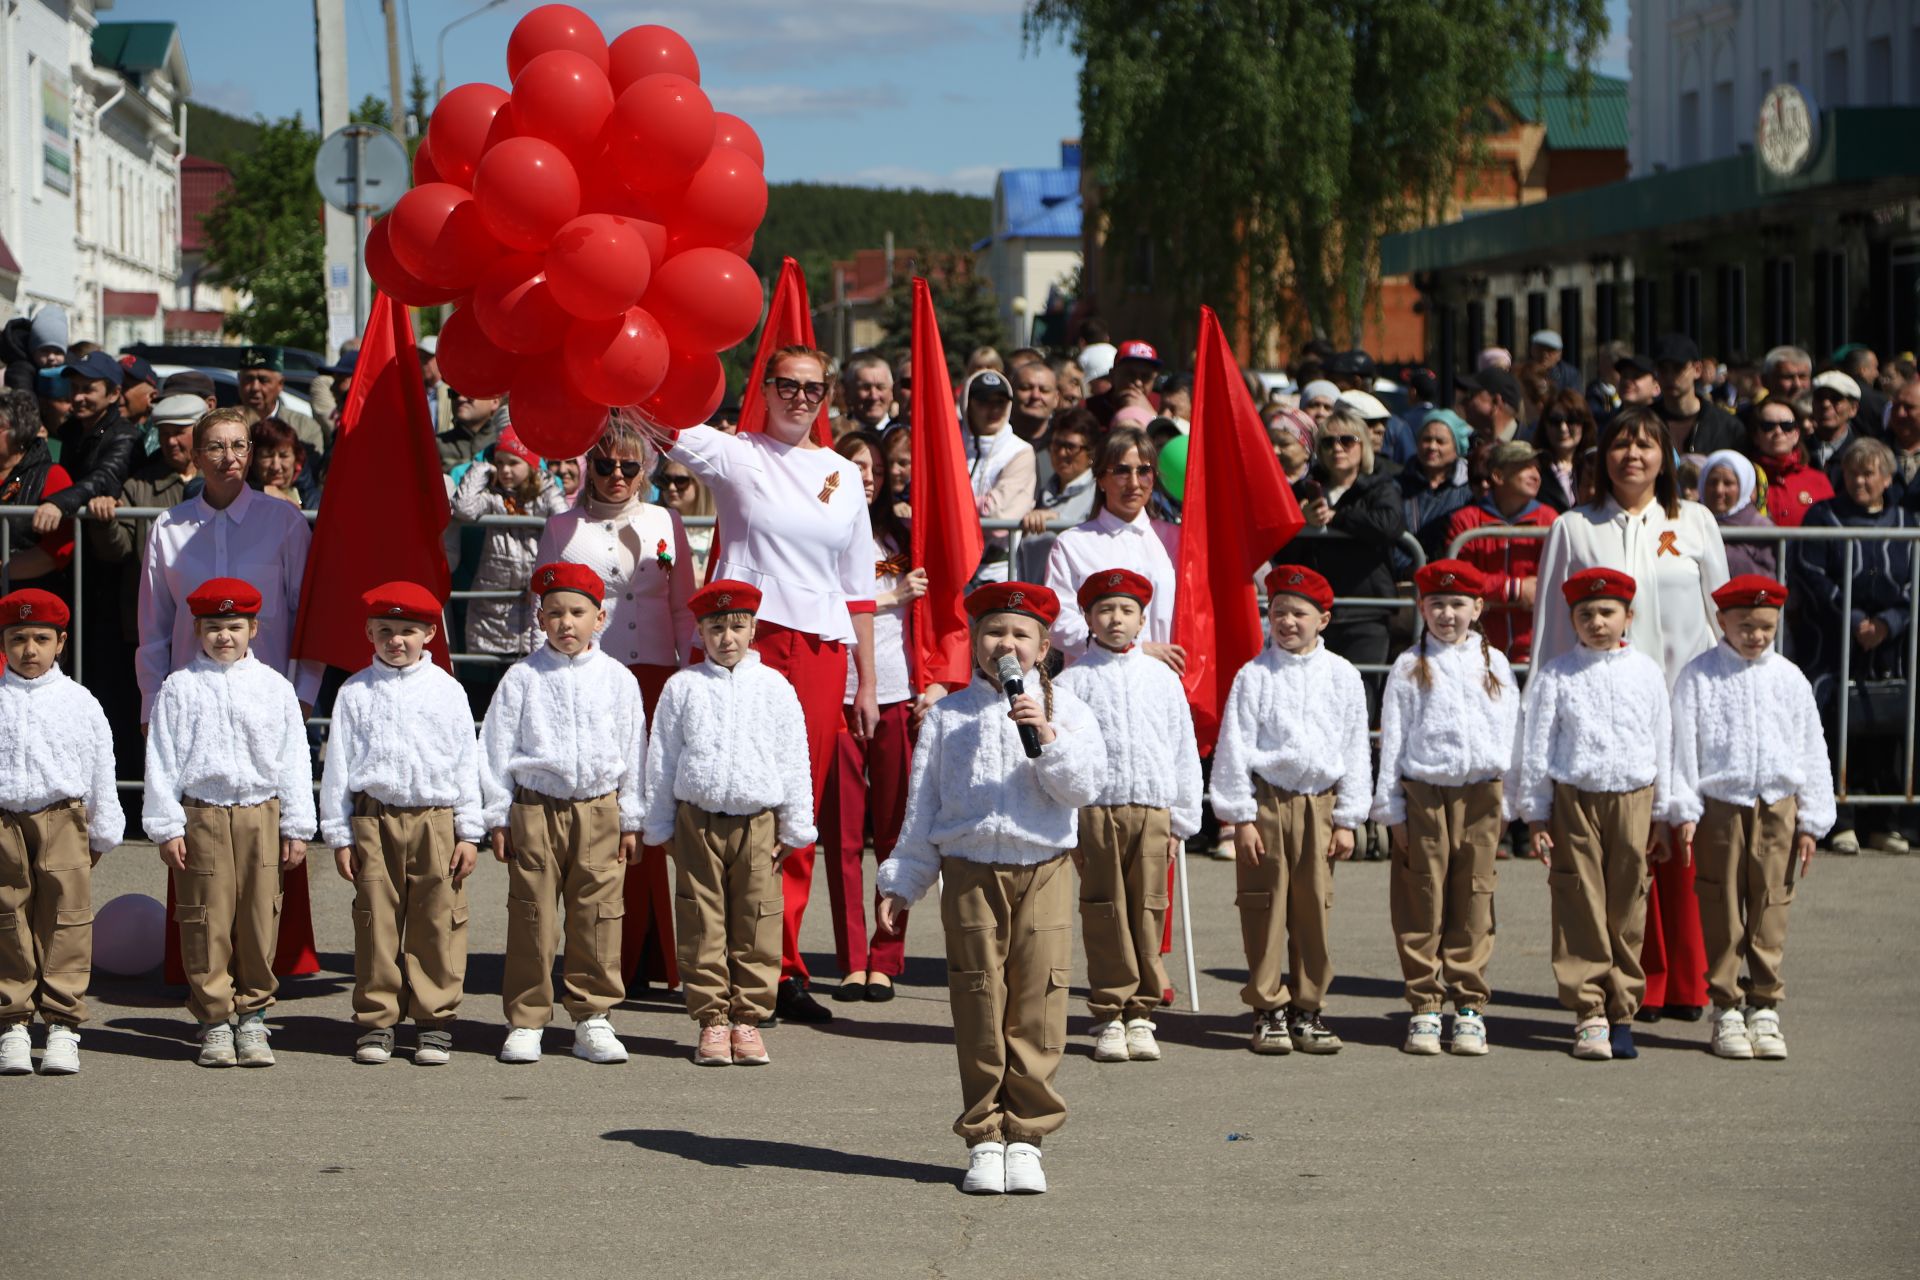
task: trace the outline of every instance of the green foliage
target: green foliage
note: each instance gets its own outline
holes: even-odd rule
[[[353,123],[373,124],[389,130],[393,129],[390,107],[387,100],[369,92],[354,109],[350,118]]]
[[[417,150],[419,143],[423,139],[431,112],[429,87],[419,63],[413,63],[407,93],[407,111],[416,131],[410,136],[405,135],[410,154]]]
[[[935,254],[963,252],[991,230],[991,201],[984,197],[919,190],[889,190],[807,183],[786,183],[769,186],[768,212],[755,239],[751,262],[766,279],[777,275],[782,257],[793,256],[805,274],[811,299],[817,306],[833,300],[832,263],[851,259],[856,249],[881,249],[890,230],[899,249]]]
[[[993,289],[984,276],[972,272],[969,256],[951,253],[931,256],[916,265],[916,272],[928,280],[950,374],[957,378],[969,355],[978,347],[991,346],[1005,353],[1008,343]],[[880,348],[892,356],[911,350],[912,300],[911,277],[902,277],[889,293],[882,308],[883,339]]]
[[[1024,19],[1028,41],[1059,37],[1083,59],[1080,83],[1084,161],[1100,178],[1111,246],[1151,245],[1154,287],[1190,314],[1203,301],[1217,308],[1231,333],[1244,318],[1257,334],[1277,325],[1291,334],[1355,342],[1378,281],[1377,240],[1444,205],[1463,159],[1473,156],[1486,102],[1505,93],[1515,70],[1541,57],[1574,57],[1578,84],[1607,29],[1604,0],[1033,0]]]
[[[231,327],[254,341],[323,349],[326,330],[323,278],[324,242],[320,198],[313,179],[313,163],[320,139],[296,116],[260,126],[256,147],[249,153],[229,153],[234,183],[205,221],[208,260],[214,277],[252,295],[249,303],[228,319]]]
[[[245,120],[201,103],[192,102],[186,111],[188,152],[232,166],[236,157],[257,149],[265,124],[260,120]]]

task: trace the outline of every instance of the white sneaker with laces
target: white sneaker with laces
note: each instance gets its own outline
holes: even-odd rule
[[[32,1073],[31,1040],[27,1022],[13,1022],[0,1032],[0,1075],[23,1075]]]
[[[511,1064],[530,1064],[540,1061],[542,1050],[542,1028],[514,1027],[510,1031],[498,1055],[499,1062]]]
[[[1745,1017],[1739,1008],[1727,1008],[1716,1013],[1712,1029],[1710,1047],[1714,1055],[1723,1058],[1737,1060],[1751,1060],[1754,1056],[1754,1049]]]
[[[1488,1053],[1487,1033],[1484,1017],[1476,1010],[1460,1010],[1455,1017],[1449,1047],[1452,1054],[1464,1056],[1482,1056]]]
[[[1130,1060],[1145,1061],[1158,1061],[1161,1057],[1161,1052],[1154,1035],[1156,1024],[1145,1018],[1136,1018],[1126,1021],[1124,1035],[1126,1055]]]
[[[961,1191],[971,1195],[1003,1194],[1005,1190],[1004,1145],[998,1142],[982,1142],[969,1148],[969,1165],[961,1184]]]
[[[51,1024],[48,1029],[47,1040],[40,1067],[40,1075],[75,1075],[80,1071],[79,1050],[80,1035],[74,1027],[63,1024]]]
[[[1130,1060],[1128,1030],[1119,1019],[1115,1019],[1095,1025],[1092,1029],[1095,1044],[1092,1056],[1094,1061],[1105,1063],[1126,1062]]]
[[[1041,1194],[1047,1191],[1047,1181],[1041,1165],[1041,1149],[1030,1143],[1015,1142],[1007,1144],[1005,1151],[1005,1190],[1007,1194]]]
[[[628,1051],[615,1034],[608,1018],[603,1015],[595,1015],[576,1025],[572,1052],[575,1057],[597,1064],[626,1063],[629,1059]]]
[[[367,1031],[357,1039],[353,1060],[358,1064],[371,1065],[383,1064],[391,1060],[394,1044],[394,1031],[390,1028],[375,1028]]]
[[[1788,1056],[1786,1043],[1781,1029],[1779,1015],[1775,1008],[1756,1008],[1747,1013],[1745,1020],[1750,1040],[1753,1057],[1763,1060],[1784,1061]]]
[[[236,1063],[234,1028],[229,1022],[203,1025],[200,1034],[201,1048],[197,1058],[198,1065],[211,1068],[233,1067]]]
[[[1410,1019],[1407,1036],[1403,1046],[1403,1052],[1419,1056],[1433,1056],[1442,1053],[1441,1039],[1442,1020],[1438,1012],[1414,1013]]]
[[[269,1031],[262,1013],[255,1012],[241,1019],[234,1032],[234,1045],[239,1065],[245,1067],[270,1067],[276,1064],[269,1043]]]

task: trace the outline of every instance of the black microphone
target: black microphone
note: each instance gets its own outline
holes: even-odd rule
[[[1002,687],[1010,704],[1024,693],[1021,669],[1017,660],[1010,653],[998,659],[996,671]],[[1038,758],[1043,753],[1036,728],[1025,723],[1016,725],[1025,754],[1029,758]]]

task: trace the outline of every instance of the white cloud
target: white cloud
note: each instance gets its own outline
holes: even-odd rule
[[[769,84],[726,86],[707,84],[706,89],[715,107],[752,119],[767,117],[853,117],[871,111],[899,109],[905,105],[905,98],[893,85],[855,86],[827,89],[793,85]]]
[[[880,165],[864,168],[851,173],[822,175],[819,182],[890,188],[918,188],[978,195],[991,195],[1000,166],[986,165],[964,166],[943,173],[901,165]]]

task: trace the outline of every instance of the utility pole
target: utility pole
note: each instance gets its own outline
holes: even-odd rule
[[[411,134],[405,109],[397,18],[398,0],[381,0],[385,19],[391,107],[391,126],[394,133],[405,141]]]
[[[355,311],[357,248],[354,216],[328,205],[324,207],[325,258],[324,277],[327,314],[327,356],[336,359],[341,342],[358,335],[358,321]],[[323,138],[349,123],[350,113],[344,0],[313,0],[319,95],[319,132]]]

